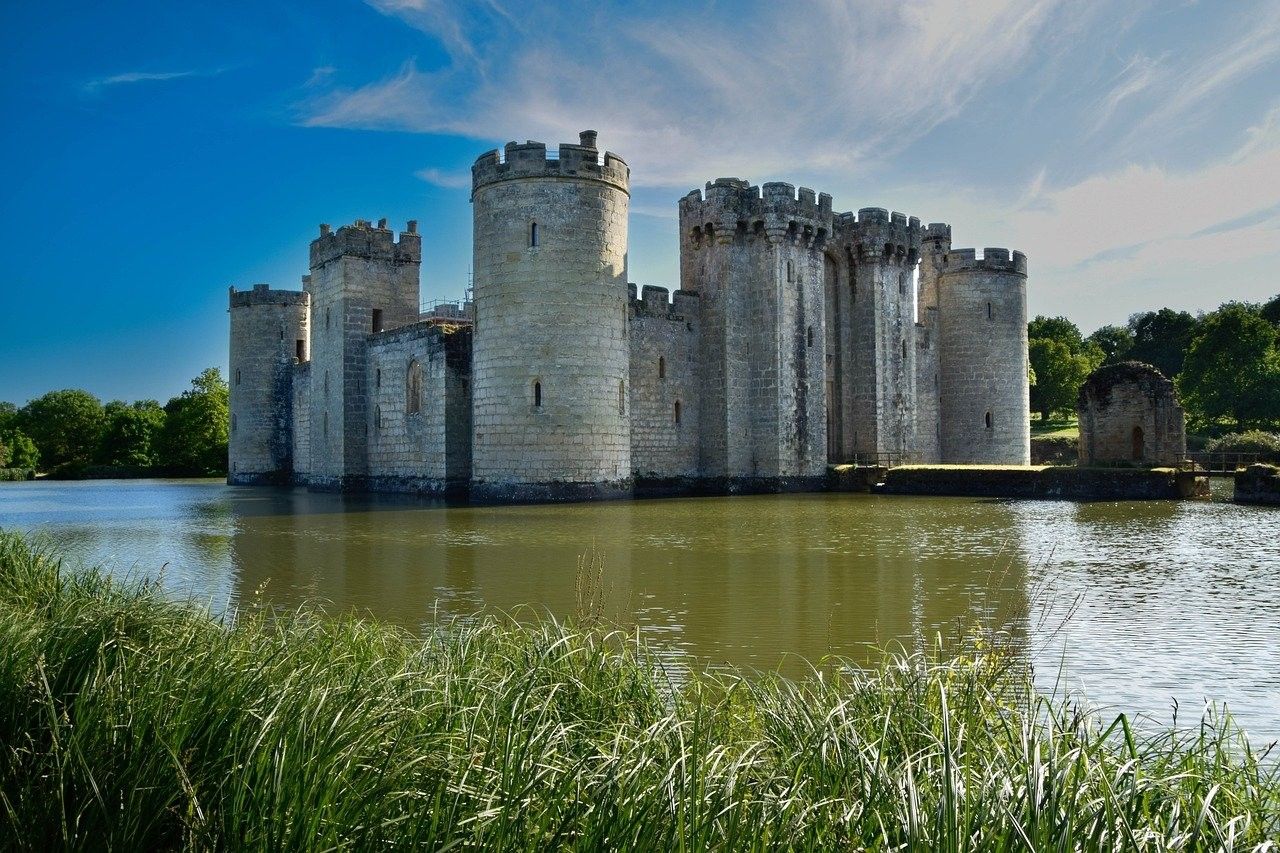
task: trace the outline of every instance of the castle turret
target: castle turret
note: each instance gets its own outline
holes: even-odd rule
[[[306,287],[311,295],[310,484],[321,489],[362,489],[367,472],[367,449],[369,422],[366,351],[368,335],[413,323],[418,319],[421,240],[413,221],[398,238],[382,219],[376,226],[364,219],[334,231],[327,225],[320,225],[320,234],[310,245],[310,275]]]
[[[961,464],[1030,464],[1028,351],[1026,299],[1027,260],[1023,253],[1001,248],[986,248],[979,260],[974,249],[952,250],[943,255],[938,287],[940,386],[941,462]]]
[[[229,392],[230,424],[228,470],[229,484],[287,483],[292,471],[292,415],[294,363],[307,359],[309,293],[271,289],[265,284],[256,284],[252,290],[237,292],[233,286],[229,294],[230,334]]]
[[[680,202],[681,289],[700,295],[702,323],[698,350],[701,376],[700,467],[704,475],[727,481],[730,488],[808,487],[824,474],[827,453],[824,376],[826,337],[823,286],[823,254],[832,230],[831,196],[781,182],[756,187],[736,178],[720,178],[685,196]]]
[[[920,463],[936,463],[941,461],[939,314],[939,286],[944,257],[951,249],[951,227],[943,223],[930,223],[922,233],[917,295],[916,338],[916,448],[914,456]]]
[[[479,500],[534,500],[624,496],[632,491],[628,402],[629,358],[626,268],[629,168],[618,155],[598,152],[594,131],[584,131],[578,144],[560,144],[557,158],[549,159],[543,142],[512,143],[479,157],[473,167],[474,277],[475,324],[473,374],[473,497]]]

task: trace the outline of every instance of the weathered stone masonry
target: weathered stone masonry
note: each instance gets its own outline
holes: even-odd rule
[[[626,267],[630,169],[618,155],[598,150],[594,131],[550,153],[541,142],[512,143],[480,156],[473,168],[474,304],[419,313],[420,240],[414,222],[397,238],[384,221],[320,229],[302,292],[256,289],[231,294],[232,439],[231,483],[289,482],[323,489],[468,493],[475,500],[510,501],[626,496],[635,489],[736,491],[821,488],[829,463],[852,461],[1027,463],[1029,455],[1025,256],[1004,249],[952,250],[950,227],[873,207],[837,214],[828,195],[786,184],[720,178],[679,200],[680,290],[627,285]]]

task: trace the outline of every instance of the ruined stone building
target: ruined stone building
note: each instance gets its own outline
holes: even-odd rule
[[[1078,394],[1077,411],[1080,435],[1079,460],[1081,465],[1179,466],[1186,458],[1185,413],[1178,400],[1174,383],[1151,364],[1129,361],[1097,368],[1083,383]]]
[[[1003,249],[952,249],[950,228],[879,208],[834,213],[830,196],[787,184],[718,179],[679,200],[680,289],[627,284],[629,167],[588,133],[550,155],[543,143],[512,143],[483,155],[473,165],[474,304],[422,313],[419,306],[420,237],[413,222],[398,236],[382,222],[319,228],[301,292],[259,286],[230,294],[231,483],[290,483],[325,489],[465,493],[477,500],[529,500],[623,496],[639,492],[821,489],[828,464],[854,461],[1027,464],[1029,452],[1025,255]]]

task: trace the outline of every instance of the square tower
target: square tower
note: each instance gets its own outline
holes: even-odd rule
[[[322,224],[319,237],[310,245],[310,274],[305,286],[311,297],[310,481],[314,487],[345,490],[362,488],[367,474],[368,418],[367,341],[370,334],[411,324],[418,318],[421,239],[413,221],[397,240],[383,219],[376,227],[364,219],[334,231]]]

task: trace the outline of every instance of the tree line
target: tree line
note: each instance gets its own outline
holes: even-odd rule
[[[1280,428],[1280,294],[1263,304],[1228,302],[1211,312],[1197,316],[1167,308],[1132,315],[1126,325],[1106,325],[1085,337],[1077,326],[1065,318],[1037,316],[1028,325],[1030,363],[1032,368],[1031,409],[1044,420],[1074,414],[1078,388],[1096,367],[1123,361],[1149,362],[1175,382],[1191,427],[1207,435],[1228,430]]]
[[[193,380],[190,388],[162,405],[156,400],[102,402],[91,393],[76,388],[51,391],[19,408],[14,403],[0,402],[0,468],[27,469],[47,472],[54,476],[75,476],[119,474],[217,475],[226,473],[229,411],[227,383],[217,368],[208,368]]]

